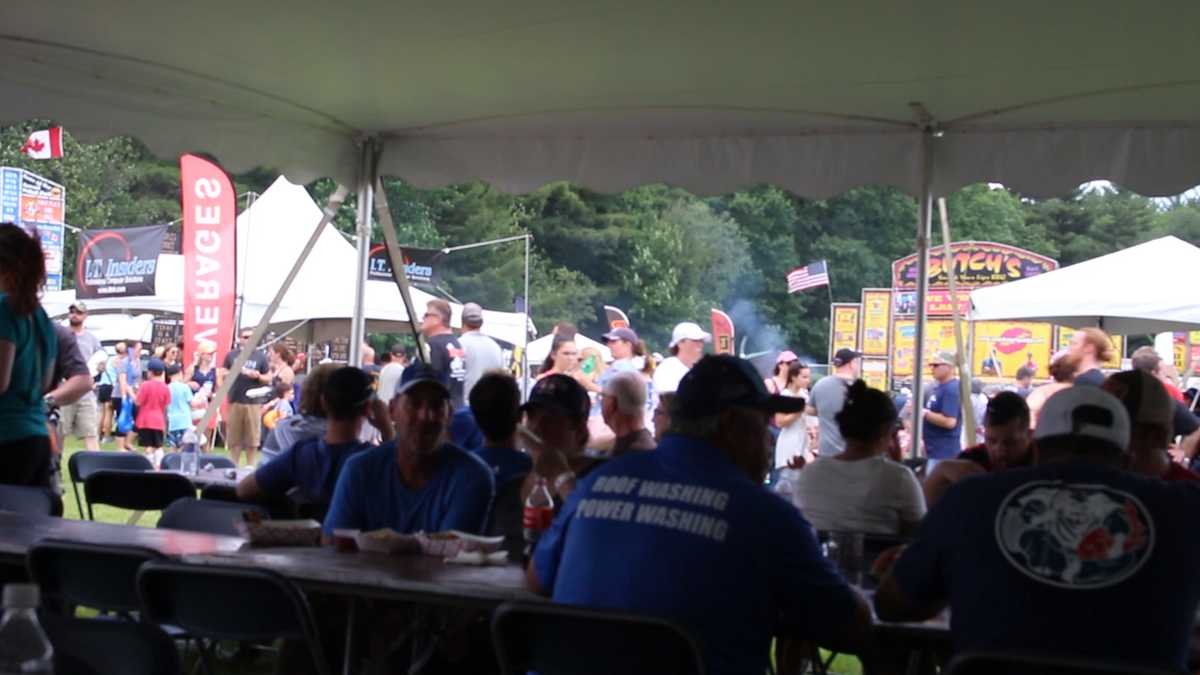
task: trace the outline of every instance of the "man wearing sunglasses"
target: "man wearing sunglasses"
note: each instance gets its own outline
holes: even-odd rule
[[[256,451],[260,444],[261,438],[260,404],[248,396],[248,391],[270,383],[269,365],[266,353],[257,349],[249,357],[234,382],[229,392],[228,418],[226,424],[226,442],[231,459],[238,465],[244,451],[247,465],[253,465]],[[239,346],[226,353],[222,368],[218,369],[218,388],[223,383],[239,352],[253,334],[252,329],[244,329],[239,334]]]

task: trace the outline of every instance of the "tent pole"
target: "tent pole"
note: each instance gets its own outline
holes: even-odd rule
[[[521,386],[523,395],[523,399],[528,397],[529,363],[527,350],[529,341],[530,307],[530,249],[531,235],[525,234],[524,284],[524,304],[523,311],[524,317],[521,372],[522,376]]]
[[[918,207],[918,219],[916,231],[916,245],[918,266],[917,275],[917,310],[914,355],[912,418],[910,457],[916,458],[921,447],[924,404],[923,387],[925,360],[926,311],[928,288],[928,253],[932,222],[932,207],[933,203],[932,186],[933,162],[932,150],[933,130],[923,126],[921,130],[921,140],[919,148],[919,163],[921,192]]]
[[[376,215],[381,227],[392,270],[393,279],[398,287],[415,341],[418,361],[428,362],[423,336],[419,329],[415,309],[412,301],[409,283],[405,272],[402,251],[397,239],[396,230],[391,214],[387,196],[381,178],[375,176],[377,198],[375,202]]]
[[[362,153],[357,196],[357,258],[354,305],[351,324],[349,352],[349,365],[361,366],[362,344],[365,339],[365,321],[364,317],[365,293],[371,243],[371,218],[373,209],[375,164],[373,139],[364,139],[361,147]]]
[[[955,332],[956,360],[960,381],[960,410],[968,447],[975,445],[976,431],[973,403],[967,404],[971,401],[972,387],[971,383],[973,359],[966,358],[967,353],[965,339],[969,337],[969,330],[965,338],[962,328],[963,319],[959,310],[956,282],[951,245],[952,241],[945,198],[939,198],[937,202],[940,216],[943,245],[943,257],[951,300],[953,326]]]

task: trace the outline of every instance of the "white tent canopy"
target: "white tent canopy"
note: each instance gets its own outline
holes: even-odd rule
[[[543,363],[551,351],[555,335],[551,333],[529,342],[527,347],[528,361],[532,366],[537,366]],[[580,333],[576,333],[574,340],[579,351],[589,348],[597,349],[606,363],[612,361],[611,352],[607,346]]]
[[[1187,278],[1200,267],[1200,249],[1173,236],[1167,236],[1041,275],[971,292],[971,320],[1037,320],[1075,327],[1098,326],[1113,334],[1132,334],[1194,329],[1200,326],[1200,302]]]

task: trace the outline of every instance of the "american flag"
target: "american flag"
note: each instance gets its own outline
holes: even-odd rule
[[[820,286],[829,284],[829,279],[826,261],[818,261],[803,267],[797,268],[788,273],[787,277],[789,294]]]

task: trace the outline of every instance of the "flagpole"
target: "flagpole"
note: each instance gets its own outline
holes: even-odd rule
[[[827,279],[826,285],[829,302],[831,307],[834,301],[832,294],[832,279],[829,266],[827,261],[823,259],[822,264],[824,265]]]

